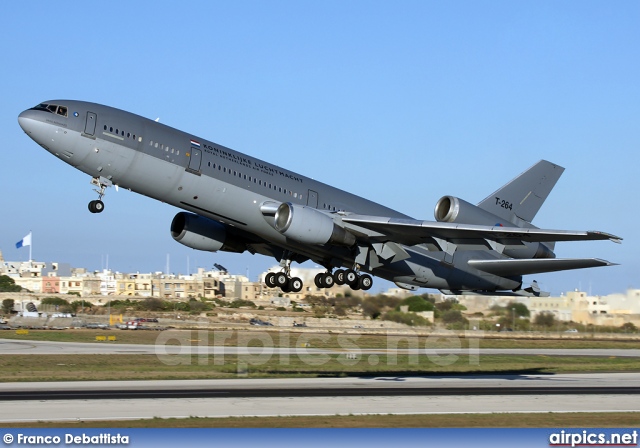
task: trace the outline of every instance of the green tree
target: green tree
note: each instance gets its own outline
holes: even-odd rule
[[[23,289],[20,286],[16,285],[14,280],[10,277],[5,275],[1,275],[0,278],[0,292],[19,292]]]
[[[401,306],[408,306],[408,311],[411,312],[434,311],[435,309],[434,304],[420,296],[410,296],[403,300],[396,306],[396,310],[399,311]]]
[[[620,327],[622,331],[626,333],[627,332],[633,333],[637,332],[637,327],[631,322],[626,322]]]
[[[383,320],[387,320],[404,324],[411,326],[427,326],[432,324],[429,321],[422,317],[414,313],[410,312],[406,313],[398,311],[393,310],[384,314],[382,318]]]
[[[6,314],[10,314],[13,310],[15,303],[14,299],[4,299],[2,302],[2,308],[4,313]]]
[[[60,307],[65,306],[69,307],[68,306],[70,305],[68,301],[59,297],[47,297],[43,299],[42,298],[41,304],[44,305],[51,305]]]
[[[549,312],[544,312],[537,314],[533,322],[537,325],[547,327],[549,328],[554,326],[556,320],[554,314]]]
[[[447,324],[460,323],[465,324],[469,322],[462,314],[459,310],[450,309],[450,310],[443,312],[441,319],[443,323]]]
[[[142,301],[141,305],[142,309],[149,311],[160,311],[164,309],[165,304],[161,299],[152,297],[149,297]]]
[[[506,307],[506,308],[510,315],[514,312],[516,317],[528,317],[530,316],[530,312],[528,308],[525,304],[516,302],[509,302]]]

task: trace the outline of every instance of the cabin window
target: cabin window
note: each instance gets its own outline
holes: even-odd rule
[[[107,125],[104,125],[104,129],[106,132],[107,128]]]
[[[109,130],[109,132],[113,132],[113,127],[110,127]]]

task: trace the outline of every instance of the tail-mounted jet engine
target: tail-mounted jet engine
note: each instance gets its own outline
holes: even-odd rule
[[[476,225],[517,227],[517,225],[507,221],[483,209],[456,197],[450,196],[444,196],[437,203],[435,207],[435,219],[439,222],[444,222]],[[544,243],[534,243],[524,242],[524,244],[512,245],[503,252],[507,256],[520,259],[527,258],[556,258],[552,249]]]
[[[178,242],[188,247],[199,250],[215,252],[219,250],[223,251],[241,253],[246,250],[246,244],[240,240],[236,239],[229,235],[225,226],[219,222],[208,219],[195,214],[184,212],[180,212],[174,218],[171,224],[171,236]]]
[[[480,225],[497,226],[505,225],[508,226],[514,226],[514,224],[505,222],[503,219],[476,206],[456,197],[448,196],[443,196],[437,203],[435,209],[435,219],[439,222],[459,223]]]
[[[328,215],[310,207],[295,205],[288,202],[280,204],[275,214],[275,220],[274,225],[277,230],[286,237],[299,242],[316,245],[331,244],[350,246],[355,244],[356,240],[355,236],[341,227],[335,224],[334,220]]]

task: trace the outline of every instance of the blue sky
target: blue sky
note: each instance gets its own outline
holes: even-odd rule
[[[110,269],[146,272],[164,270],[169,253],[173,273],[221,263],[231,271],[256,276],[274,261],[260,256],[195,252],[171,240],[168,227],[177,209],[127,191],[107,192],[105,213],[90,215],[86,204],[95,197],[88,176],[58,161],[24,135],[16,122],[19,112],[47,99],[66,98],[94,101],[128,110],[339,187],[421,219],[432,219],[435,202],[447,193],[475,203],[537,161],[545,158],[567,169],[534,222],[544,228],[608,231],[626,238],[622,245],[603,242],[559,243],[556,251],[560,257],[597,257],[619,262],[621,266],[533,276],[543,288],[557,294],[578,287],[599,295],[639,286],[638,175],[640,140],[640,3],[631,1],[415,2],[338,1],[116,2],[9,2],[2,8],[1,29],[3,104],[0,113],[4,142],[0,157],[0,249],[8,260],[28,260],[28,248],[15,250],[15,243],[32,230],[34,259],[102,269],[108,256]]]

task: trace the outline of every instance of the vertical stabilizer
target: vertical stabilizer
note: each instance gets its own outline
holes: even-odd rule
[[[546,160],[542,160],[537,163],[477,204],[479,208],[505,219],[520,227],[528,227],[565,169]]]

